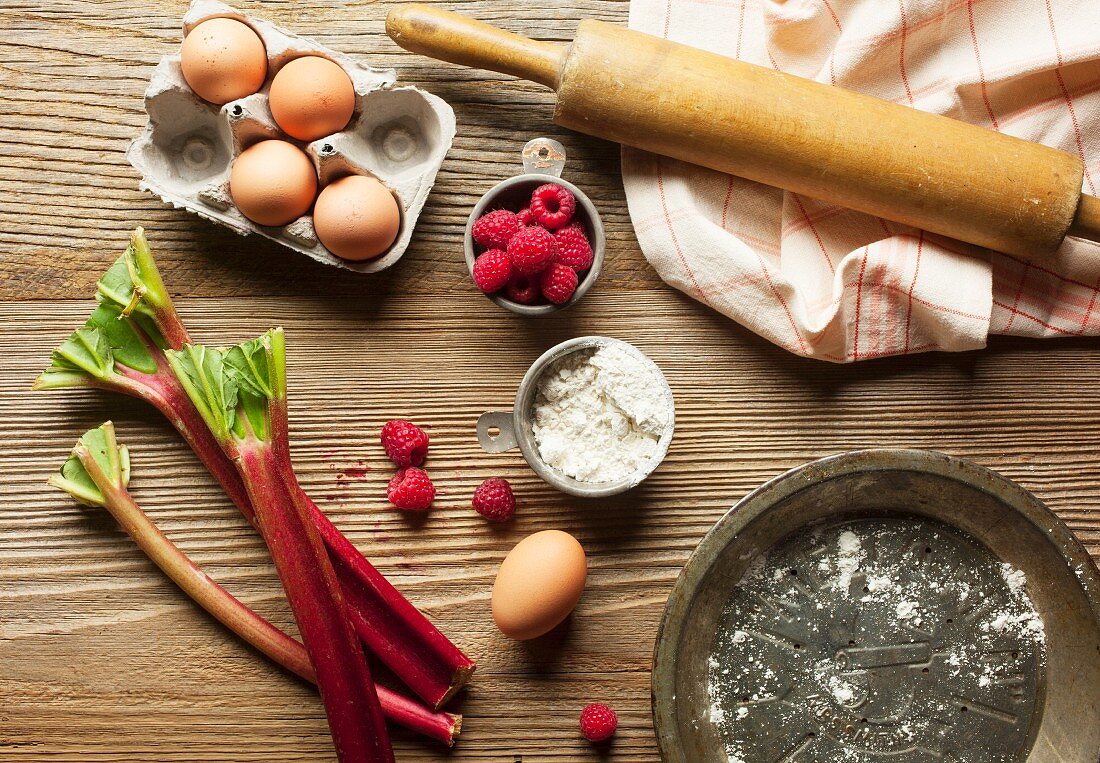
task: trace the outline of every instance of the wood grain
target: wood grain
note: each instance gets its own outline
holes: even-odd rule
[[[137,222],[145,223],[185,320],[199,340],[226,343],[281,323],[288,331],[294,459],[308,491],[387,576],[481,664],[472,686],[457,706],[468,717],[460,744],[450,755],[398,733],[399,760],[542,761],[655,760],[648,692],[652,643],[666,594],[697,541],[733,502],[766,479],[807,460],[854,447],[907,446],[939,449],[993,467],[1034,491],[1067,521],[1094,554],[1100,553],[1100,359],[1091,340],[1033,342],[998,340],[986,352],[905,358],[840,367],[794,358],[664,286],[649,272],[629,230],[613,146],[549,129],[549,95],[521,83],[433,64],[401,53],[381,36],[385,5],[327,2],[242,4],[278,22],[386,66],[450,99],[459,115],[460,134],[405,261],[383,278],[361,279],[321,267],[257,239],[241,239],[139,194],[121,153],[142,122],[140,93],[157,57],[175,46],[182,3],[149,5],[130,0],[41,4],[9,0],[0,11],[0,180],[0,420],[5,436],[0,461],[0,756],[6,761],[330,761],[330,745],[319,703],[307,688],[234,640],[165,581],[103,513],[83,508],[43,484],[82,431],[110,417],[133,450],[135,495],[170,536],[232,591],[277,622],[292,626],[264,547],[173,433],[143,404],[97,392],[29,393],[28,387],[50,352],[91,309],[91,286]],[[539,482],[515,453],[491,456],[477,448],[473,422],[486,409],[507,408],[527,364],[551,344],[589,332],[635,341],[665,369],[678,401],[677,433],[667,460],[644,486],[626,497],[592,503],[566,498]],[[571,153],[569,173],[601,206],[611,234],[610,264],[596,288],[576,308],[548,319],[525,320],[499,310],[475,292],[463,269],[459,229],[480,191],[518,167],[517,151],[526,139],[542,132],[564,139]],[[530,646],[507,642],[492,627],[487,601],[496,564],[526,533],[553,527],[575,532],[591,556],[590,586],[569,626]],[[384,487],[391,471],[376,439],[381,423],[398,415],[427,424],[433,443],[428,466],[441,491],[435,512],[416,522],[384,507]],[[623,21],[626,4],[601,0],[531,6],[475,0],[462,4],[471,14],[546,39],[567,39],[581,16]],[[512,526],[490,529],[467,506],[474,486],[488,476],[504,476],[515,484],[522,510]],[[577,711],[594,698],[616,706],[622,726],[609,755],[598,755],[576,734]]]

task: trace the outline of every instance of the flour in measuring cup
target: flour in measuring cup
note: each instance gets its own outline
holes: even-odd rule
[[[670,424],[670,402],[658,373],[641,359],[614,344],[593,350],[573,352],[553,364],[539,377],[533,411],[533,432],[540,456],[547,465],[582,482],[601,483],[623,479],[646,469],[658,456],[658,443]]]

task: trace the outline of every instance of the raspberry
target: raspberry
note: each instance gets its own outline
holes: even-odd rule
[[[590,268],[592,264],[594,255],[583,226],[579,222],[575,222],[556,231],[554,235],[559,254],[556,262],[566,265],[579,273]]]
[[[511,278],[513,269],[511,259],[505,251],[498,249],[491,249],[478,256],[475,262],[472,275],[475,283],[480,290],[486,293],[494,293],[505,287]]]
[[[546,230],[538,227],[523,227],[512,237],[507,246],[507,253],[511,257],[513,268],[521,274],[532,275],[543,270],[553,261],[557,254],[556,246],[553,235]]]
[[[605,704],[593,703],[585,707],[580,716],[580,727],[583,735],[589,742],[603,742],[610,738],[615,732],[618,722],[617,716],[613,710]]]
[[[387,498],[396,508],[408,511],[426,511],[431,505],[435,496],[435,488],[426,472],[416,467],[408,467],[397,472],[389,484],[387,491]]]
[[[393,420],[386,423],[381,430],[381,442],[387,455],[398,467],[419,466],[424,462],[430,440],[424,431],[407,420]]]
[[[532,195],[530,209],[540,224],[548,229],[556,229],[564,226],[571,221],[576,207],[576,200],[572,193],[563,187],[555,184],[550,183],[537,187]]]
[[[514,234],[522,227],[515,214],[507,210],[499,209],[485,214],[474,223],[471,233],[474,241],[486,249],[504,249]]]
[[[504,522],[512,517],[516,508],[516,502],[509,483],[505,479],[495,478],[485,480],[475,491],[472,500],[472,504],[475,511],[490,521],[495,522]]]
[[[543,296],[553,304],[560,305],[568,302],[575,292],[579,281],[576,271],[566,265],[554,262],[540,276],[540,289]]]
[[[528,205],[515,214],[516,216],[522,226],[532,226],[537,225],[537,219]]]
[[[523,274],[515,274],[505,289],[505,294],[509,300],[524,305],[532,305],[536,303],[541,295],[537,277],[528,276]]]

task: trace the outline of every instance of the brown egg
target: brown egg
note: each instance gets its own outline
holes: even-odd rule
[[[400,226],[400,210],[394,195],[380,182],[374,178],[358,175],[351,175],[335,181],[323,188],[317,199],[314,210],[314,226],[319,240],[332,253],[344,259],[356,261],[368,260],[377,257],[389,249],[396,237]]]
[[[579,601],[586,581],[587,567],[585,554],[579,542],[569,534],[554,529],[531,534],[515,546],[501,563],[492,592],[492,614],[497,625],[503,634],[513,639],[524,640],[535,638],[549,632],[567,617]]]
[[[242,22],[227,18],[213,18],[199,24],[185,37],[181,51],[181,66],[183,75],[190,88],[202,99],[219,105],[259,92],[267,75],[267,58],[264,44],[255,31]]]
[[[307,56],[293,60],[281,68],[273,78],[269,94],[269,104],[272,115],[281,129],[289,135],[302,141],[311,141],[340,131],[346,127],[352,116],[355,105],[355,95],[353,83],[343,68],[328,59],[317,56]]]
[[[243,151],[234,161],[230,178],[230,193],[240,212],[255,223],[266,226],[280,226],[288,224],[308,212],[316,196],[317,180],[314,167],[308,156],[300,149],[285,141],[267,140],[256,144]]]

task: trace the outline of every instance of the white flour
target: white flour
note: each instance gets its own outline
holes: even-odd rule
[[[534,406],[533,434],[542,460],[553,468],[583,482],[600,483],[626,478],[644,469],[657,456],[658,442],[670,423],[669,403],[662,383],[650,366],[618,346],[605,346],[598,349],[571,353],[550,366],[539,379]]]
[[[861,541],[857,535],[848,529],[840,534],[838,541],[839,554],[836,558],[836,563],[839,573],[834,583],[837,589],[844,592],[849,591],[852,576],[859,568],[860,564],[864,557],[864,552]],[[823,571],[828,569],[828,560],[823,558],[818,567]]]

